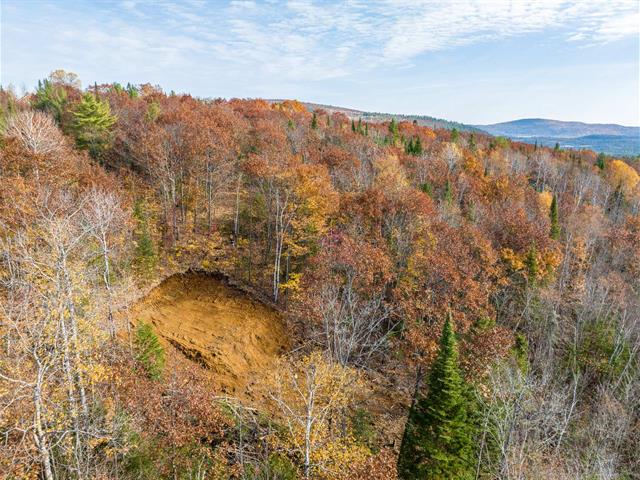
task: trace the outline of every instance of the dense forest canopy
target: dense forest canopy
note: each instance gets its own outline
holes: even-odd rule
[[[372,123],[319,109],[311,112],[297,101],[205,100],[163,92],[158,86],[106,84],[83,89],[76,75],[56,70],[25,98],[5,90],[0,93],[0,432],[0,469],[8,478],[81,479],[104,478],[386,479],[390,478],[515,479],[636,478],[640,469],[640,163],[585,151],[568,151],[514,142],[474,132],[435,130],[408,121]],[[188,270],[221,274],[283,315],[291,349],[261,375],[266,398],[254,404],[217,390],[214,371],[188,357],[130,311],[137,301],[162,280]]]

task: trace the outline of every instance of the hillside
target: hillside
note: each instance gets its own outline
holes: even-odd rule
[[[514,140],[540,144],[547,146],[554,146],[557,142],[562,148],[581,149],[588,149],[613,155],[630,156],[640,155],[640,127],[630,127],[613,124],[590,124],[579,122],[570,122],[542,119],[523,119],[514,121],[487,125],[477,125],[477,127],[495,136],[504,136]]]
[[[441,119],[425,115],[413,115],[371,112],[329,105],[306,102],[300,102],[310,111],[321,110],[333,113],[341,113],[354,120],[362,119],[363,121],[380,123],[381,122],[388,122],[392,120],[401,121],[416,122],[421,126],[437,129],[456,129],[460,131],[481,131],[474,126],[448,120]],[[271,100],[275,103],[283,100]]]
[[[563,121],[544,119],[522,119],[512,121],[487,125],[477,125],[475,126],[493,135],[498,135],[523,138],[528,137],[540,137],[573,138],[595,135],[615,136],[636,137],[640,137],[640,127],[631,127],[614,124],[593,124],[571,121]]]
[[[9,478],[154,480],[158,479],[279,480],[522,479],[633,478],[640,469],[640,321],[640,162],[584,150],[559,149],[406,121],[310,107],[299,102],[254,99],[208,100],[165,92],[159,86],[109,83],[82,89],[76,75],[57,70],[24,97],[0,89],[0,433],[0,473]]]

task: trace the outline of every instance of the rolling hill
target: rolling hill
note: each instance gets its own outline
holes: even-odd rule
[[[613,124],[594,124],[572,121],[562,121],[546,119],[522,119],[513,121],[486,125],[476,125],[476,127],[492,135],[509,137],[514,140],[532,143],[536,143],[547,146],[554,146],[557,142],[562,148],[583,149],[589,149],[614,155],[640,155],[640,127],[632,127]]]

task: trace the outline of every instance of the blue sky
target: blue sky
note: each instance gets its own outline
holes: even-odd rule
[[[471,123],[487,123],[533,117],[640,125],[639,71],[640,67],[640,0],[466,0],[226,1],[186,0],[173,2],[154,0],[2,0],[0,83],[31,90],[39,79],[58,67],[78,73],[85,85],[112,81],[159,84],[165,89],[207,97],[242,97],[291,98],[375,111],[422,114]]]

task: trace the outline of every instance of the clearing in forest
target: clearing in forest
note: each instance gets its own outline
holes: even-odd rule
[[[154,289],[132,309],[133,320],[152,324],[158,335],[188,357],[210,369],[223,394],[246,400],[259,400],[263,395],[261,384],[276,359],[287,350],[288,344],[283,319],[277,311],[253,298],[248,294],[228,284],[223,277],[201,273],[187,273],[171,276]]]

